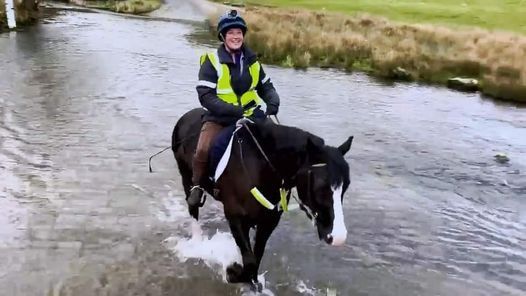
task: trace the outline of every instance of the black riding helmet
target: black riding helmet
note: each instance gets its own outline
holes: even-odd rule
[[[224,41],[223,37],[229,29],[234,28],[240,28],[244,36],[248,28],[245,21],[240,15],[237,10],[230,10],[220,17],[217,26],[218,38],[220,41]]]

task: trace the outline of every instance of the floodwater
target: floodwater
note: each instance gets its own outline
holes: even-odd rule
[[[224,267],[239,256],[222,215],[220,203],[208,199],[199,230],[187,213],[176,164],[170,151],[153,159],[154,174],[148,172],[147,157],[169,145],[173,125],[184,112],[198,105],[195,88],[200,54],[216,45],[194,8],[187,8],[173,18],[187,21],[146,20],[106,14],[63,11],[36,26],[0,35],[0,220],[0,290],[5,295],[248,295],[246,287],[224,283]],[[267,295],[524,295],[526,283],[526,109],[518,106],[497,104],[480,96],[415,84],[387,84],[362,75],[315,69],[303,71],[266,66],[282,99],[280,122],[296,126],[322,136],[329,144],[338,145],[351,135],[356,137],[348,158],[351,168],[352,184],[344,199],[345,221],[350,235],[344,248],[333,248],[318,241],[313,227],[301,211],[286,213],[269,242],[261,269]],[[510,157],[509,163],[497,163],[493,156],[501,151]],[[157,16],[170,17],[175,8],[158,12]]]

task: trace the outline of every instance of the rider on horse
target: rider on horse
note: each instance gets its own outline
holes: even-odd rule
[[[200,61],[199,81],[196,87],[201,105],[207,110],[203,118],[203,123],[192,163],[192,180],[193,186],[187,201],[190,208],[197,208],[201,203],[204,191],[201,186],[207,174],[209,151],[213,140],[224,127],[235,124],[236,121],[244,117],[253,118],[264,118],[269,115],[277,115],[280,99],[269,77],[264,71],[262,65],[258,62],[256,54],[249,49],[243,42],[247,27],[246,23],[236,10],[231,10],[220,17],[217,27],[218,37],[222,43],[216,51],[202,55]],[[261,98],[266,104],[266,113],[261,110]]]

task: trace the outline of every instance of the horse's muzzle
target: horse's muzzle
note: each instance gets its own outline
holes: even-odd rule
[[[346,240],[347,235],[347,231],[343,231],[345,232],[338,233],[337,235],[330,234],[326,235],[324,239],[327,244],[334,246],[340,246],[344,244]]]

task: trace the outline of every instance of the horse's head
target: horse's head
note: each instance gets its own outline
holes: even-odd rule
[[[321,138],[297,128],[267,123],[252,127],[260,142],[287,185],[297,188],[301,208],[314,222],[317,228],[319,237],[331,245],[340,245],[345,242],[347,231],[344,223],[342,201],[344,194],[350,183],[349,166],[343,156],[350,150],[353,137],[348,138],[344,143],[337,148],[325,145],[324,140]]]
[[[316,226],[320,240],[322,239],[328,244],[337,246],[342,244],[346,241],[347,231],[344,222],[342,203],[344,194],[350,184],[349,167],[344,156],[350,149],[352,143],[353,137],[348,138],[344,143],[337,148],[324,145],[322,139],[312,135],[307,141],[306,150],[307,160],[297,173],[296,178],[296,184],[299,197],[302,203],[307,207],[301,207],[313,221]]]

